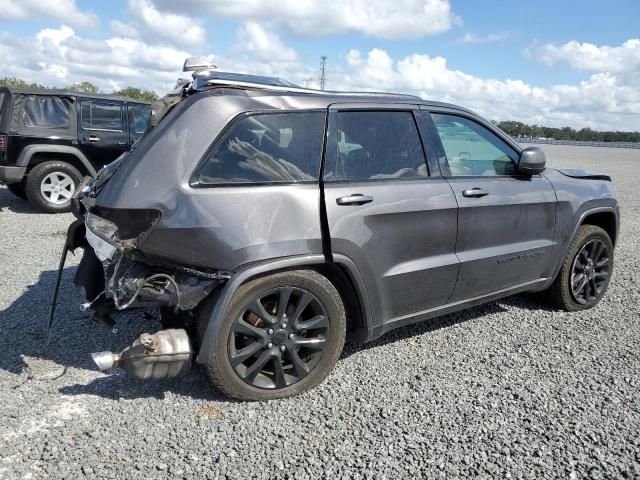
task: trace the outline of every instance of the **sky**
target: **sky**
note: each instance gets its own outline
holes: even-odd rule
[[[308,87],[318,88],[320,56],[327,56],[327,89],[404,92],[463,105],[490,119],[604,130],[640,130],[640,0],[561,0],[483,1],[459,0],[229,0],[0,0],[0,77],[13,76],[48,86],[62,86],[89,80],[107,93],[130,85],[163,94],[174,86],[186,57],[204,57],[223,70],[279,76]]]

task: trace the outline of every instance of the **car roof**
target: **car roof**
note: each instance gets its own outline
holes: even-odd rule
[[[11,87],[0,87],[0,92],[7,92],[11,94],[36,95],[62,96],[71,97],[92,98],[125,102],[143,104],[150,104],[150,102],[117,95],[107,94],[93,94],[60,89],[21,88]]]
[[[299,87],[277,86],[258,84],[247,84],[243,82],[213,81],[207,90],[200,90],[198,94],[222,95],[256,97],[272,97],[273,101],[269,102],[266,98],[261,98],[262,102],[267,103],[279,104],[286,103],[289,108],[326,108],[334,104],[355,104],[359,103],[374,104],[394,104],[423,105],[429,107],[447,108],[474,114],[471,110],[451,103],[427,100],[414,95],[385,92],[366,92],[328,91],[309,89]]]

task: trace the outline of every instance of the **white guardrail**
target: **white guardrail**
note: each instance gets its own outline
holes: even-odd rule
[[[640,149],[640,143],[630,142],[612,142],[590,141],[553,140],[545,139],[536,139],[524,137],[511,137],[519,143],[538,144],[566,145],[577,146],[603,147],[616,148],[623,148]]]

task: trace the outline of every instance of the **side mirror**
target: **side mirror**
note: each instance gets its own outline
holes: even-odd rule
[[[545,170],[546,164],[546,159],[544,151],[538,147],[528,147],[522,151],[519,158],[517,170],[520,174],[531,175],[538,174]]]

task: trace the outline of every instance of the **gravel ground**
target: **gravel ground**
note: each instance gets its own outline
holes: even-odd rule
[[[124,348],[137,334],[158,328],[154,320],[139,313],[119,316],[115,332],[91,326],[77,309],[81,299],[70,283],[78,258],[73,258],[65,271],[59,311],[50,344],[45,346],[43,332],[53,281],[69,215],[35,214],[27,203],[16,199],[0,186],[0,478],[303,478],[430,478],[434,477],[579,478],[640,478],[640,326],[638,322],[640,291],[640,199],[637,188],[640,151],[579,147],[545,146],[551,164],[592,168],[612,174],[620,198],[623,220],[614,278],[604,301],[590,311],[574,314],[548,310],[527,296],[518,296],[393,332],[368,346],[348,346],[331,377],[318,388],[297,398],[263,403],[241,403],[228,400],[211,388],[199,367],[183,379],[150,383],[139,382],[123,374],[105,375],[94,369],[89,352]]]

